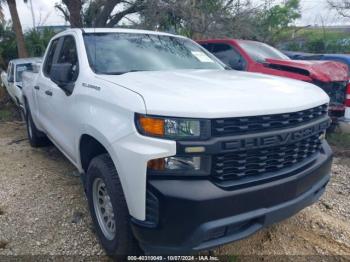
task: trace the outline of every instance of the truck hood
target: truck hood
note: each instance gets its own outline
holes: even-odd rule
[[[333,82],[348,81],[348,69],[346,65],[340,62],[328,61],[291,60],[270,59],[266,59],[267,65],[276,69],[282,70],[284,71],[302,74],[310,77],[315,80],[318,80],[322,82]]]
[[[147,114],[170,116],[208,118],[231,117],[274,114],[300,111],[328,103],[329,99],[325,92],[311,84],[296,80],[265,75],[227,70],[180,70],[176,71],[137,72],[111,76],[107,75],[100,75],[99,78],[131,90],[141,95],[145,102]]]

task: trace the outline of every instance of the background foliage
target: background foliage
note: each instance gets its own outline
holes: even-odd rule
[[[350,38],[349,33],[343,32],[326,30],[325,28],[318,28],[316,29],[307,29],[301,30],[298,34],[294,39],[290,39],[290,32],[285,32],[285,36],[280,39],[280,45],[281,49],[293,51],[297,51],[315,53],[350,53]]]
[[[8,62],[10,60],[18,57],[17,52],[17,43],[15,34],[13,31],[11,26],[7,24],[0,24],[0,67],[5,69]],[[50,40],[55,33],[52,29],[48,28],[38,31],[33,29],[28,31],[24,34],[26,46],[28,47],[29,56],[34,57],[39,57],[43,55]]]

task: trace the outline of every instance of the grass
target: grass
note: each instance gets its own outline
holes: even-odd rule
[[[228,261],[231,262],[237,262],[238,260],[238,256],[233,255],[229,255],[231,256],[228,256]]]
[[[350,134],[336,133],[331,133],[327,138],[327,139],[330,144],[331,145],[340,149],[345,149],[350,150]]]
[[[9,97],[5,89],[6,88],[0,87],[0,122],[4,122],[16,120],[20,120],[20,116],[19,111]]]
[[[1,87],[1,81],[0,83],[0,101],[4,100],[7,95],[6,90],[4,87]]]
[[[2,109],[0,109],[0,121],[7,121],[11,120],[12,116],[12,113],[10,109],[4,108]]]

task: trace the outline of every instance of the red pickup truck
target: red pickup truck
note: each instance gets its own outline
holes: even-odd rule
[[[236,70],[247,71],[286,77],[313,83],[322,88],[331,98],[330,110],[330,114],[335,122],[339,118],[344,116],[346,96],[349,82],[349,75],[347,66],[343,63],[330,61],[314,61],[292,60],[288,57],[278,50],[264,43],[254,41],[230,39],[214,39],[198,41],[202,46],[212,53],[227,65]]]

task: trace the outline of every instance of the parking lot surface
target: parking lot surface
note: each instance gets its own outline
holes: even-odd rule
[[[20,122],[0,122],[0,255],[83,255],[88,256],[105,255],[96,238],[87,207],[87,203],[79,176],[74,168],[54,146],[38,149],[31,148],[26,137],[25,124]],[[291,218],[261,231],[249,238],[214,250],[215,255],[227,254],[244,255],[340,255],[350,259],[350,152],[344,152],[336,156],[333,171],[333,176],[325,194],[318,203],[308,208]]]

